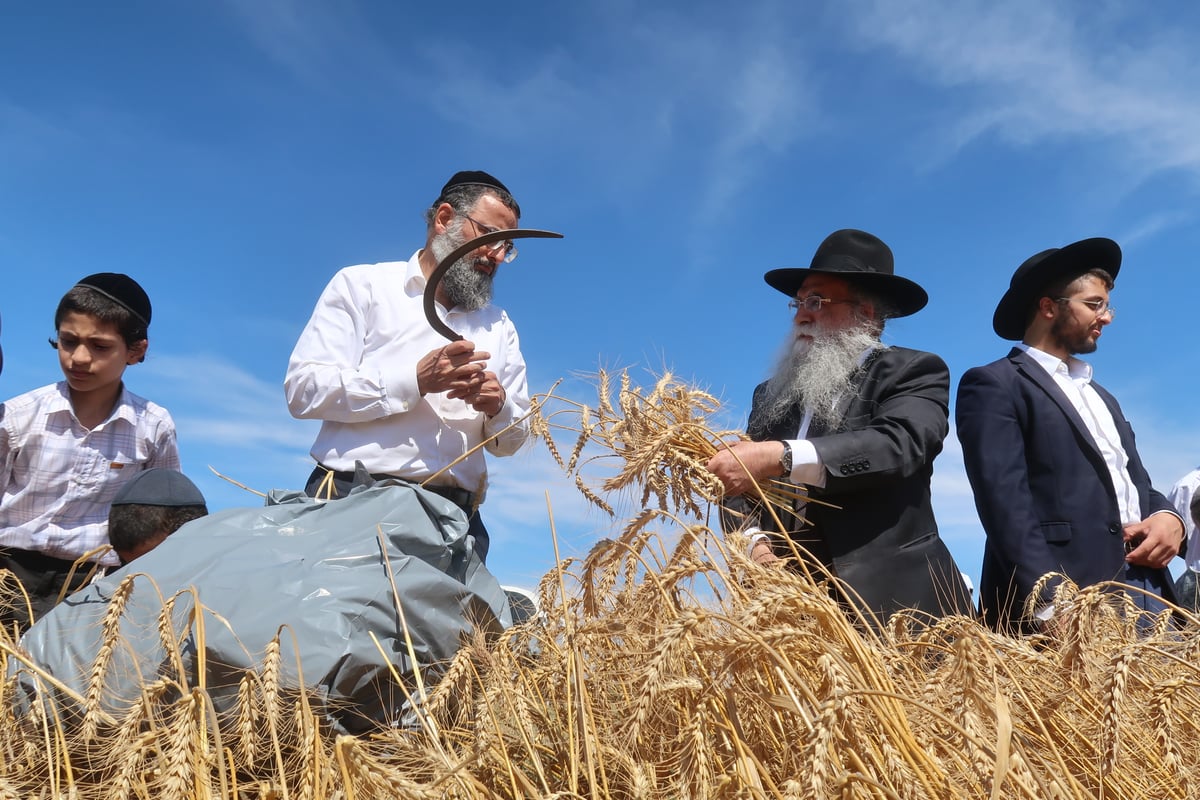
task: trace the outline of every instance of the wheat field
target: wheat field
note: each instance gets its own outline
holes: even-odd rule
[[[990,632],[966,616],[932,620],[901,613],[879,630],[846,612],[816,577],[749,562],[739,541],[727,540],[706,521],[719,492],[701,466],[727,434],[708,427],[716,401],[665,376],[649,392],[601,373],[594,408],[547,394],[538,399],[535,422],[540,437],[593,502],[615,514],[612,534],[579,560],[562,559],[539,583],[541,615],[494,638],[468,640],[436,684],[409,687],[421,711],[413,723],[354,738],[323,730],[309,696],[280,682],[281,640],[269,643],[258,666],[241,677],[235,710],[218,713],[204,686],[190,685],[172,658],[119,718],[104,714],[90,696],[76,697],[79,714],[40,705],[18,714],[13,680],[0,687],[0,798],[295,798],[664,798],[1190,798],[1200,796],[1200,672],[1200,620],[1181,612],[1141,621],[1119,593],[1063,586],[1058,597],[1066,616],[1057,638],[1010,638]],[[0,661],[6,674],[19,667],[36,676],[10,634],[0,633]],[[101,682],[113,640],[98,655],[89,677]],[[607,464],[607,478],[589,483],[589,468]],[[10,580],[0,583],[9,600],[17,597]]]

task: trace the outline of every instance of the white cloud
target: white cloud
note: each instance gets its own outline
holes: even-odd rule
[[[1145,5],[1106,6],[1107,14],[1096,13],[1092,5],[1027,1],[1010,3],[864,0],[852,3],[851,28],[858,43],[882,48],[913,64],[920,75],[937,86],[951,90],[944,99],[946,109],[958,108],[959,117],[953,138],[959,147],[990,132],[1018,146],[1029,146],[1050,141],[1089,141],[1106,146],[1114,158],[1142,178],[1160,170],[1179,168],[1200,173],[1200,106],[1193,88],[1200,77],[1192,43],[1171,27],[1148,28]]]
[[[184,468],[211,501],[219,496],[237,505],[256,501],[241,490],[232,491],[227,483],[209,474],[209,467],[260,492],[276,488],[301,488],[313,464],[308,452],[316,432],[316,423],[291,419],[279,384],[258,378],[239,365],[212,355],[165,353],[154,355],[139,371],[136,391],[168,409],[175,421]]]
[[[1174,228],[1185,226],[1193,222],[1195,218],[1195,214],[1189,210],[1176,210],[1152,214],[1139,221],[1125,232],[1119,235],[1117,239],[1121,244],[1124,251],[1128,252],[1133,246],[1140,242],[1152,239],[1164,231]]]
[[[308,85],[329,90],[354,89],[357,81],[346,80],[352,73],[369,74],[374,81],[385,76],[394,77],[394,61],[353,3],[330,3],[323,0],[257,0],[251,3],[227,0],[224,4],[228,11],[239,23],[246,36],[270,58]]]

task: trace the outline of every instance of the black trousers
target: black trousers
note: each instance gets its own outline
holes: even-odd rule
[[[490,537],[477,510],[471,507],[471,495],[464,490],[446,487],[426,486],[424,488],[446,497],[460,507],[468,515],[469,521],[468,534],[475,538],[475,550],[483,563],[486,559],[490,544]],[[331,483],[333,497],[345,497],[356,484],[355,473],[331,470],[319,463],[310,475],[305,487],[305,493],[311,497],[326,497]],[[372,473],[371,477],[377,480],[399,480],[412,483],[400,477]]]
[[[98,567],[93,563],[86,562],[79,565],[74,574],[69,575],[74,562],[55,558],[34,551],[0,547],[0,568],[10,571],[20,582],[29,597],[29,606],[19,588],[11,584],[6,586],[0,599],[0,623],[10,628],[15,624],[20,634],[43,616],[57,603],[59,595],[66,585],[65,597],[85,585]]]

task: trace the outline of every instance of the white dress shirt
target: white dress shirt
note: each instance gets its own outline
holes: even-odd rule
[[[121,487],[141,470],[158,467],[179,470],[180,466],[174,423],[167,410],[122,388],[118,403],[107,419],[90,430],[79,423],[71,406],[66,381],[36,389],[5,402],[0,409],[0,546],[35,551],[54,558],[73,560],[94,549],[108,543],[107,522],[111,501]],[[118,564],[118,558],[110,552],[97,561],[106,566]]]
[[[1050,375],[1080,415],[1092,439],[1103,456],[1114,486],[1122,524],[1126,525],[1141,521],[1141,508],[1137,490],[1128,471],[1128,455],[1123,447],[1110,410],[1091,384],[1092,370],[1089,364],[1072,356],[1066,361],[1021,342],[1015,345],[1025,352]],[[1035,609],[1035,618],[1048,621],[1054,614],[1055,606],[1051,604]]]
[[[322,294],[291,355],[284,382],[289,410],[297,418],[323,420],[311,453],[317,461],[334,470],[352,471],[360,460],[369,472],[393,475],[417,482],[438,474],[431,484],[460,487],[484,497],[488,476],[483,451],[476,448],[487,438],[504,431],[483,448],[497,456],[516,452],[530,435],[527,421],[508,427],[530,410],[525,366],[515,327],[503,310],[493,304],[474,311],[436,309],[446,324],[491,357],[484,368],[495,373],[507,396],[498,415],[489,418],[460,399],[448,399],[444,393],[419,394],[416,367],[423,356],[449,343],[425,319],[422,296],[426,282],[418,261],[419,251],[406,262],[388,262],[347,267],[335,275]],[[473,451],[447,471],[447,465]]]
[[[1188,473],[1175,484],[1168,495],[1168,499],[1179,513],[1185,526],[1185,538],[1187,542],[1185,558],[1188,568],[1195,572],[1200,572],[1200,538],[1192,518],[1190,506],[1192,499],[1200,485],[1200,467]]]
[[[1089,364],[1072,356],[1066,361],[1022,342],[1015,345],[1024,351],[1050,375],[1080,415],[1093,441],[1103,456],[1114,486],[1122,524],[1126,525],[1141,521],[1141,506],[1136,487],[1128,471],[1128,455],[1125,451],[1110,410],[1091,384],[1092,370]]]

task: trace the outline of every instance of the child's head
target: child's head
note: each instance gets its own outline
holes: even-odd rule
[[[72,312],[89,315],[101,321],[113,324],[121,337],[130,348],[147,339],[152,310],[149,297],[139,284],[127,275],[116,273],[98,273],[83,278],[61,298],[55,316],[55,329],[59,328],[67,314]]]
[[[105,398],[118,391],[125,367],[143,361],[148,344],[148,327],[151,315],[150,301],[143,289],[132,279],[123,274],[100,273],[83,278],[61,299],[55,314],[56,337],[49,342],[58,352],[61,367],[76,401],[85,391],[89,396]]]
[[[163,468],[153,468],[139,473],[121,488],[111,504],[108,523],[108,534],[110,543],[124,565],[153,549],[185,523],[208,514],[205,499],[195,484],[180,472]]]

